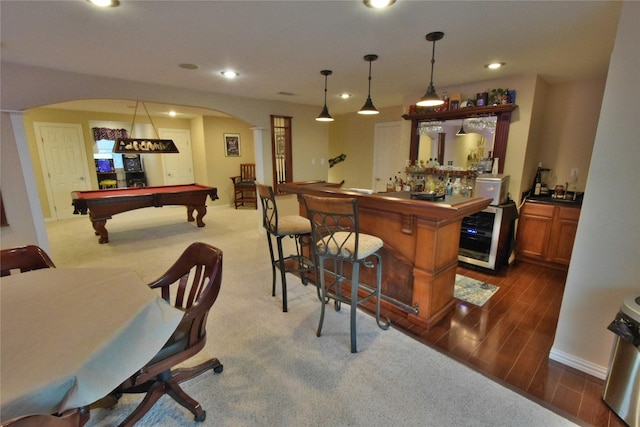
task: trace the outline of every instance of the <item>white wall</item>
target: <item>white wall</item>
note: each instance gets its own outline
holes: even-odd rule
[[[620,307],[623,297],[640,294],[640,197],[637,192],[640,187],[640,71],[640,51],[638,44],[640,28],[637,24],[640,14],[640,2],[624,2],[611,61],[590,165],[585,197],[568,275],[554,344],[551,353],[551,358],[602,378],[605,376],[615,335],[606,329]]]

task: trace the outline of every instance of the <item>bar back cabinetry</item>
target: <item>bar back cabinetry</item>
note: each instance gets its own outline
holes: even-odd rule
[[[567,270],[570,261],[580,213],[580,207],[559,205],[551,203],[526,201],[521,209],[516,240],[516,259],[544,265],[558,269]]]

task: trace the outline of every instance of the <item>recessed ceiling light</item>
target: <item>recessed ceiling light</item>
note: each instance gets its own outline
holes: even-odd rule
[[[195,70],[199,68],[199,66],[195,64],[187,63],[181,63],[183,64],[179,64],[179,67],[184,69],[191,70]]]
[[[347,93],[343,93],[338,96],[343,99],[347,99],[351,97],[351,94]]]
[[[395,3],[395,0],[363,0],[364,4],[368,7],[376,9],[382,9],[390,6]]]
[[[120,5],[119,0],[86,0],[89,2],[97,6],[102,7],[116,7]]]
[[[225,70],[227,71],[222,71],[221,74],[225,77],[231,79],[238,77],[239,74],[237,72],[230,70]]]
[[[169,114],[169,116],[174,117],[178,114],[174,111],[170,111]]]
[[[485,65],[485,68],[493,69],[497,69],[502,67],[506,65],[504,62],[494,62]]]

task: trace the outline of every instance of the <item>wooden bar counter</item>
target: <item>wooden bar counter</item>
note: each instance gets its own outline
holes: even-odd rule
[[[382,301],[386,308],[405,315],[409,321],[428,329],[437,323],[454,305],[454,288],[462,218],[486,208],[492,199],[449,196],[444,200],[434,202],[411,199],[409,192],[400,192],[367,194],[337,187],[333,184],[321,182],[302,182],[278,185],[281,191],[298,194],[301,215],[306,216],[305,208],[299,195],[307,194],[325,197],[357,197],[361,231],[381,238],[385,242],[382,249],[383,267],[382,292],[385,297]],[[373,273],[364,267],[360,272],[361,283],[373,284]]]

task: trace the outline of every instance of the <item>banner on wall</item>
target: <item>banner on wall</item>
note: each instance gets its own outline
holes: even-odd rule
[[[114,146],[113,153],[131,153],[146,154],[159,153],[163,154],[168,153],[179,153],[179,151],[173,140],[169,139],[143,139],[119,138]]]

